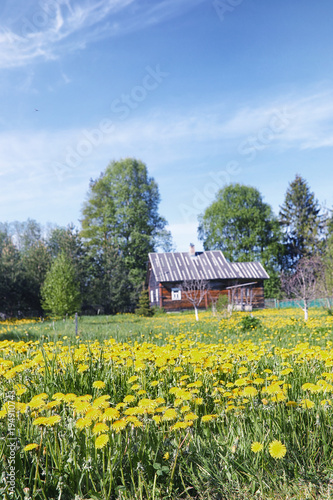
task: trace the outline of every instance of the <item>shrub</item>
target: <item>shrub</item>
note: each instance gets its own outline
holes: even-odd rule
[[[147,317],[151,316],[155,313],[154,312],[150,306],[148,290],[143,289],[140,295],[138,303],[138,307],[135,309],[135,313],[142,316]]]
[[[249,315],[242,317],[240,324],[243,331],[246,331],[255,329],[261,326],[261,321],[259,318]]]

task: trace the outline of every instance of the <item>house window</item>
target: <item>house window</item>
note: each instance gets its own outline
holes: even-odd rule
[[[181,300],[181,290],[178,288],[172,288],[171,293],[172,291],[172,300]]]
[[[154,302],[154,292],[152,289],[150,292],[150,301],[153,302]]]
[[[159,292],[158,287],[155,291],[155,299],[157,303],[159,299]]]

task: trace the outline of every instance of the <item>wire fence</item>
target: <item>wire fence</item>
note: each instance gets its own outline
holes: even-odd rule
[[[289,300],[269,299],[265,299],[265,308],[296,308],[304,305],[303,300]],[[333,308],[333,298],[318,298],[309,302],[309,307],[314,307]]]

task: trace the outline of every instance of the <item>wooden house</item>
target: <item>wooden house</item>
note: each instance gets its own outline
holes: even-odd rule
[[[193,304],[188,298],[184,284],[197,283],[198,287],[203,284],[205,292],[199,307],[204,308],[216,303],[218,296],[222,294],[228,296],[229,303],[234,309],[243,310],[250,310],[264,307],[264,293],[263,282],[270,277],[259,262],[246,262],[232,263],[228,262],[221,251],[215,251],[195,252],[194,246],[191,244],[189,252],[159,253],[150,253],[149,258],[146,282],[149,291],[150,305],[162,307],[167,311],[183,310],[193,308]]]

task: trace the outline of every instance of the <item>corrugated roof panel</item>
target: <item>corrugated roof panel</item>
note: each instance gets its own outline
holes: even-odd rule
[[[257,278],[265,279],[270,278],[259,262],[237,263],[229,263],[225,258],[221,251],[208,251],[191,258],[187,252],[163,253],[150,253],[149,258],[152,270],[157,280],[161,282],[173,282],[197,279],[218,279]]]

